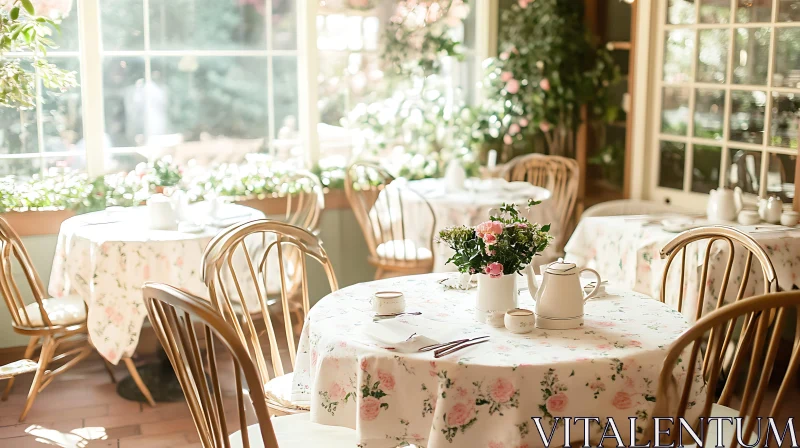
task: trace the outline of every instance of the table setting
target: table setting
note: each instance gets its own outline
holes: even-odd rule
[[[299,343],[292,383],[292,400],[309,403],[312,422],[356,429],[359,446],[370,448],[394,447],[404,443],[428,447],[469,446],[539,447],[543,443],[530,418],[539,416],[548,428],[565,416],[596,416],[627,421],[630,416],[640,417],[642,426],[653,410],[658,379],[668,345],[689,327],[688,321],[671,307],[603,279],[595,272],[561,260],[541,266],[536,276],[530,262],[550,243],[549,227],[532,223],[510,204],[478,226],[458,226],[440,231],[439,238],[455,253],[452,261],[459,271],[398,277],[353,285],[325,296],[308,313]],[[696,376],[691,412],[700,412],[704,400],[702,377]],[[685,362],[674,367],[677,380],[687,375]],[[563,430],[557,430],[553,444],[564,445]],[[591,433],[593,440],[600,437],[602,426],[595,425]],[[582,431],[576,431],[572,441],[582,440]]]
[[[721,225],[734,228],[751,236],[766,250],[776,271],[779,285],[782,289],[789,290],[800,285],[800,229],[797,225],[797,212],[783,210],[782,204],[774,198],[760,200],[757,209],[755,204],[745,204],[737,190],[722,189],[711,193],[706,215],[669,214],[592,217],[581,220],[565,248],[567,260],[597,270],[603,278],[654,298],[660,298],[662,277],[666,263],[660,256],[661,249],[681,232],[699,227]],[[705,257],[706,243],[693,243],[687,249],[686,294],[690,302],[697,295],[700,278],[699,271]],[[728,253],[723,241],[713,245],[709,261],[712,264],[707,282],[707,295],[717,297]],[[757,266],[751,266],[751,278],[744,293],[745,297],[763,292],[763,276]],[[667,280],[667,303],[677,303],[680,276],[677,268],[671,270]],[[745,250],[735,250],[733,272],[740,276],[746,260]],[[739,287],[737,278],[732,278],[733,286],[727,289],[725,303],[734,300]],[[714,301],[706,301],[707,311],[715,306]],[[687,316],[694,318],[691,311],[692,307],[687,307]]]

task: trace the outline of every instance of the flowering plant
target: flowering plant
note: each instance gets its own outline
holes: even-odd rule
[[[474,227],[456,226],[440,231],[438,241],[446,244],[456,253],[446,261],[455,264],[461,272],[473,274],[484,273],[494,278],[519,272],[531,262],[534,256],[543,251],[553,238],[549,233],[550,224],[542,226],[530,222],[520,214],[515,205],[503,204],[499,214],[491,216],[489,220]],[[540,202],[528,200],[528,209]]]

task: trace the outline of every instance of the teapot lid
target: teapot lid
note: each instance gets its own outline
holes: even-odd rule
[[[559,258],[558,261],[552,263],[547,266],[546,273],[557,274],[564,275],[562,274],[567,274],[571,271],[576,268],[576,263],[565,262],[562,258]]]

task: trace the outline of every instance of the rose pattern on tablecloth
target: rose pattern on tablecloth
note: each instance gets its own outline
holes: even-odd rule
[[[202,281],[200,270],[203,252],[207,244],[219,230],[210,228],[199,234],[190,234],[173,231],[151,231],[147,229],[146,208],[129,210],[128,218],[139,221],[99,224],[104,212],[78,215],[63,222],[58,237],[48,290],[53,297],[60,297],[73,293],[79,294],[88,305],[87,326],[92,343],[104,358],[116,365],[122,357],[132,356],[137,346],[141,329],[147,315],[141,288],[145,281],[164,282],[187,290],[202,297],[207,297],[207,289]],[[262,212],[235,205],[251,212],[251,219],[263,217]]]
[[[648,219],[634,219],[623,217],[592,217],[581,220],[566,247],[567,259],[598,271],[602,278],[654,298],[660,298],[663,273],[667,260],[660,257],[660,250],[679,234],[664,231],[659,225],[650,224]],[[800,230],[779,232],[755,232],[750,235],[766,250],[775,268],[780,288],[788,290],[800,285]],[[694,320],[701,276],[700,268],[704,260],[707,240],[690,243],[686,254],[687,266],[684,288],[684,313],[690,320]],[[704,314],[715,308],[729,254],[727,242],[717,241],[712,247],[709,262],[710,266],[705,288]],[[736,245],[734,251],[732,273],[724,299],[725,303],[733,302],[739,290],[747,254],[743,247]],[[666,295],[668,305],[677,306],[679,294],[681,254],[677,254],[667,278]],[[754,258],[744,297],[764,293],[764,281],[759,262]]]
[[[437,282],[453,273],[441,273],[390,279],[355,285],[331,294],[316,304],[308,315],[300,340],[293,381],[293,399],[310,400],[312,422],[356,428],[360,448],[389,448],[405,442],[425,447],[537,447],[542,445],[531,417],[541,416],[543,425],[552,424],[555,417],[599,416],[604,424],[608,416],[627,423],[627,417],[648,418],[654,407],[658,378],[668,345],[688,328],[687,320],[668,306],[637,293],[607,286],[608,295],[588,301],[583,329],[557,331],[537,329],[526,335],[517,335],[472,321],[475,291],[448,290]],[[429,335],[439,331],[466,338],[489,334],[491,341],[435,360],[430,353],[397,353],[383,348],[360,330],[371,321],[369,297],[378,290],[401,290],[405,295],[408,310],[422,310],[422,316],[407,316],[395,318],[419,330],[418,334]],[[699,411],[705,383],[698,374],[693,390],[692,409]],[[675,366],[675,377],[680,382],[686,376],[686,363]],[[521,306],[532,307],[532,301],[525,291],[520,297]],[[593,424],[593,436],[599,436],[603,427]],[[555,434],[563,439],[563,428]]]

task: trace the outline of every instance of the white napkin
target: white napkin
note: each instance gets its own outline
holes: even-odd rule
[[[371,323],[365,326],[363,330],[368,337],[386,348],[391,348],[395,351],[404,353],[415,352],[420,348],[425,346],[440,343],[438,341],[426,336],[417,334],[417,328],[396,319],[387,319]]]

